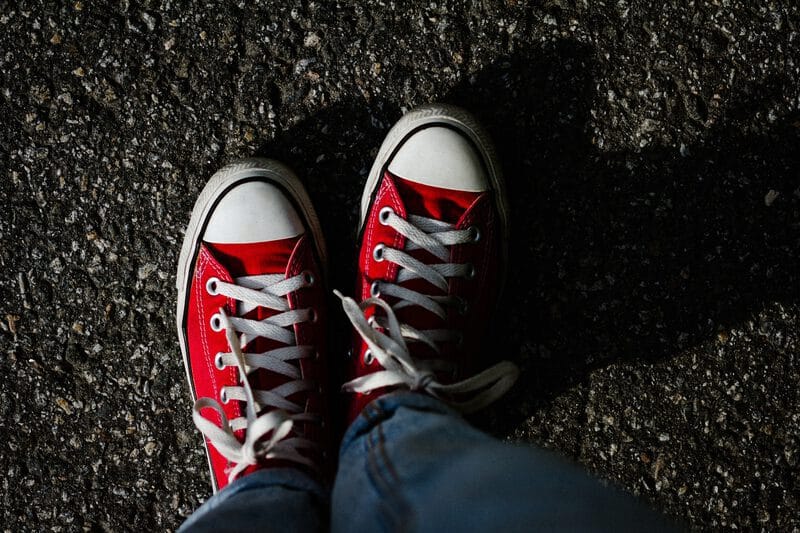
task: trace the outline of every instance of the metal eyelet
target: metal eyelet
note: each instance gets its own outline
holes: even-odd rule
[[[373,281],[370,287],[370,294],[371,296],[376,298],[380,296],[380,283],[377,281]]]
[[[366,365],[371,365],[374,360],[374,355],[373,357],[372,353],[370,349],[366,350],[363,356],[363,360]]]
[[[469,309],[469,305],[467,301],[462,298],[459,303],[458,310],[459,314],[461,315],[465,315],[468,313]]]
[[[311,286],[315,283],[315,279],[313,275],[310,271],[304,271],[302,274],[304,283],[305,285],[310,287]]]
[[[222,322],[221,317],[219,313],[215,313],[210,320],[210,325],[211,329],[215,332],[219,332],[223,330]]]
[[[469,228],[469,229],[472,242],[475,243],[479,241],[481,237],[481,233],[479,229],[475,226],[473,226]]]
[[[314,353],[313,359],[317,361],[320,359],[320,354],[319,350],[315,350]]]
[[[206,287],[206,291],[211,295],[218,295],[218,284],[220,281],[217,277],[212,277],[207,280]]]
[[[229,398],[227,393],[227,389],[223,387],[220,391],[220,399],[223,404],[227,404],[229,402]]]
[[[470,264],[469,263],[467,272],[464,277],[469,280],[473,279],[476,275],[476,270],[474,265]]]
[[[310,311],[309,320],[312,324],[317,322],[319,317],[317,312],[314,308],[310,308],[309,311]]]
[[[456,343],[459,348],[463,347],[464,343],[464,337],[463,333],[459,333],[459,335]]]
[[[217,369],[222,371],[225,367],[225,366],[222,361],[223,354],[222,352],[218,352],[215,356],[214,360],[214,364]]]
[[[384,259],[384,254],[385,244],[379,243],[374,247],[372,255],[373,255],[373,259],[377,262],[382,262]]]
[[[389,218],[394,212],[392,208],[388,206],[381,208],[378,216],[379,222],[383,225],[387,225]]]
[[[369,325],[374,328],[375,327],[377,323],[377,319],[375,315],[371,315],[367,320],[368,324]]]

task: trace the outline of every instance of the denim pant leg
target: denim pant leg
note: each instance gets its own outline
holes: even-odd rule
[[[438,401],[420,394],[404,392],[387,395],[371,403],[347,431],[341,448],[339,469],[332,496],[332,531],[337,532],[364,531],[534,531],[549,530],[572,531],[672,531],[675,527],[664,518],[652,512],[631,497],[592,478],[579,468],[546,451],[502,443],[473,428],[461,417]]]
[[[303,472],[288,467],[268,470],[262,470],[245,476],[232,483],[206,501],[179,529],[180,533],[211,532],[246,532],[250,531],[313,532],[326,529],[328,521],[328,496],[320,485]]]

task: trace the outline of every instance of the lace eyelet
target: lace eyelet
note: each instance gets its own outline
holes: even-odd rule
[[[372,353],[370,349],[366,350],[363,356],[363,360],[364,362],[367,366],[371,365],[374,360],[374,355],[373,357]]]
[[[219,332],[223,330],[222,322],[221,317],[219,313],[215,313],[210,320],[210,326],[213,332]]]
[[[459,348],[463,347],[464,343],[464,337],[463,333],[459,333],[458,339],[456,343]]]
[[[222,352],[218,352],[215,356],[214,360],[214,364],[217,369],[222,371],[225,367],[225,366],[222,361],[223,354]]]
[[[458,309],[458,313],[461,315],[466,315],[469,311],[469,303],[465,300],[462,297],[459,302]]]
[[[310,311],[308,320],[312,323],[317,323],[318,319],[318,314],[316,310],[310,307],[309,311]]]
[[[380,296],[380,283],[377,281],[373,281],[370,287],[370,295],[375,298],[381,297]]]
[[[469,263],[468,268],[468,269],[464,277],[469,280],[474,279],[476,275],[476,269],[474,265],[470,264]]]
[[[391,207],[387,206],[381,209],[378,215],[379,221],[382,225],[387,225],[389,218],[394,211]]]
[[[382,262],[384,259],[384,254],[385,244],[379,243],[374,247],[372,255],[374,260],[377,262]]]
[[[368,325],[369,325],[374,328],[377,324],[377,319],[374,314],[367,319]]]
[[[320,359],[320,353],[317,349],[316,351],[315,349],[313,358],[316,362],[317,361]]]
[[[206,290],[208,294],[213,295],[218,295],[218,287],[219,279],[215,277],[212,277],[207,280],[206,285]]]
[[[472,226],[469,228],[471,240],[474,244],[475,243],[479,241],[481,237],[481,233],[479,229],[475,226]]]
[[[308,287],[313,286],[315,282],[315,279],[313,275],[310,271],[305,271],[302,273],[304,284]]]
[[[229,400],[230,400],[227,394],[227,390],[223,387],[220,391],[220,401],[224,404],[228,404]]]

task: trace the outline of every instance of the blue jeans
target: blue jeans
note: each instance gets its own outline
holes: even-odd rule
[[[180,531],[315,531],[329,529],[336,532],[389,531],[568,531],[674,531],[674,526],[627,495],[606,486],[550,452],[500,442],[470,426],[464,419],[439,401],[417,393],[401,392],[381,397],[367,406],[347,431],[341,447],[338,474],[330,497],[318,482],[297,469],[263,470],[239,479],[209,499],[184,524]]]

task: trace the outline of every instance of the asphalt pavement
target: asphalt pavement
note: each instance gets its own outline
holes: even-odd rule
[[[425,102],[444,101],[468,107],[483,121],[498,145],[511,198],[510,278],[486,348],[487,358],[510,358],[524,371],[515,390],[473,420],[500,438],[554,449],[695,530],[798,531],[800,522],[800,8],[796,2],[729,0],[648,2],[627,0],[277,2],[85,1],[0,1],[0,424],[0,522],[7,531],[174,530],[211,492],[201,439],[191,423],[191,405],[175,333],[175,275],[180,243],[196,195],[212,172],[234,158],[258,155],[283,159],[303,177],[321,218],[330,250],[332,287],[351,292],[359,198],[369,167],[388,128],[403,112]],[[331,352],[342,354],[350,332],[340,312]]]

